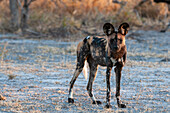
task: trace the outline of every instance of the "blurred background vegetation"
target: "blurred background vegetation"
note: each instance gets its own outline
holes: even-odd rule
[[[0,34],[10,33],[21,34],[19,35],[30,37],[36,37],[43,38],[41,37],[64,38],[79,37],[83,35],[102,35],[101,31],[102,27],[105,22],[111,22],[116,27],[123,22],[128,22],[132,29],[155,30],[160,30],[165,28],[170,19],[170,12],[168,8],[170,8],[167,2],[162,2],[158,3],[154,1],[162,1],[160,0],[0,0]]]

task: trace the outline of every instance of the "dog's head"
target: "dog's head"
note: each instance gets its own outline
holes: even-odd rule
[[[129,28],[129,24],[127,23],[123,23],[119,26],[118,31],[115,31],[115,30],[113,25],[109,23],[105,23],[103,27],[103,30],[107,37],[107,39],[108,47],[109,47],[111,51],[115,52],[119,52],[124,45],[125,47],[125,36],[128,32]]]

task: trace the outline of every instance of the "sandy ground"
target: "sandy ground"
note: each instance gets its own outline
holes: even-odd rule
[[[112,72],[111,83],[112,95],[111,99],[112,109],[104,109],[106,94],[105,67],[99,67],[98,74],[92,89],[96,98],[104,103],[100,105],[92,105],[86,90],[87,80],[85,80],[83,74],[80,74],[74,86],[74,95],[75,103],[71,104],[67,103],[67,100],[69,84],[74,72],[76,61],[76,46],[78,42],[57,42],[53,40],[25,40],[27,39],[20,40],[4,39],[0,40],[0,93],[7,99],[3,100],[0,100],[0,112],[32,112],[30,113],[39,112],[104,112],[170,112],[170,62],[170,32],[163,33],[159,33],[155,31],[131,31],[128,35],[126,40],[128,51],[127,63],[122,72],[121,89],[121,97],[123,102],[127,104],[127,108],[123,109],[118,108],[116,104],[115,93],[115,75],[113,70]]]

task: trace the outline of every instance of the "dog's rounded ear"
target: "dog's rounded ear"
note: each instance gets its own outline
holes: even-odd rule
[[[123,23],[119,26],[118,31],[118,32],[122,34],[122,35],[126,35],[128,33],[129,29],[129,24],[127,23]]]
[[[103,27],[103,29],[104,33],[108,36],[114,33],[115,31],[114,26],[113,25],[109,23],[105,23]]]

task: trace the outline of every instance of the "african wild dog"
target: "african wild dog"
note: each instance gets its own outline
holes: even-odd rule
[[[103,27],[103,30],[106,35],[104,38],[96,36],[94,37],[90,36],[86,37],[83,41],[78,44],[77,49],[77,63],[75,72],[73,77],[70,83],[70,86],[68,100],[69,103],[74,103],[73,94],[73,86],[77,78],[82,71],[85,63],[85,61],[87,61],[89,65],[90,71],[89,79],[87,87],[88,93],[92,101],[92,104],[101,104],[101,102],[96,100],[92,92],[92,86],[95,79],[97,73],[98,65],[105,66],[107,66],[106,76],[107,86],[107,94],[106,101],[107,103],[105,107],[110,108],[111,107],[110,102],[111,91],[110,90],[110,81],[111,71],[113,66],[116,66],[114,70],[116,74],[116,96],[118,107],[123,108],[127,106],[121,102],[120,97],[120,88],[121,72],[124,65],[126,61],[126,56],[127,52],[125,42],[125,36],[128,32],[129,28],[129,24],[127,23],[123,23],[119,26],[118,31],[115,31],[114,27],[113,25],[109,23],[105,23]]]

